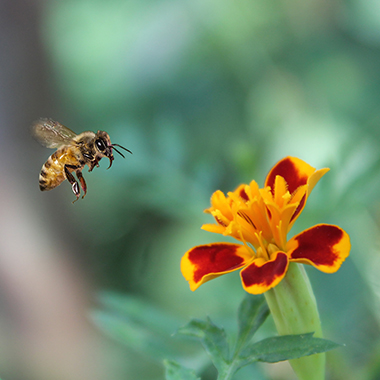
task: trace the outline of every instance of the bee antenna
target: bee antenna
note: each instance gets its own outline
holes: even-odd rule
[[[125,150],[126,151],[127,151],[132,154],[132,152],[128,149],[118,144],[112,144],[112,147],[117,146]]]
[[[118,146],[118,147],[123,149],[127,151],[132,154],[132,153],[129,149],[125,148],[122,146],[118,144],[113,144],[111,145],[114,150],[124,158],[126,157],[119,151],[114,147],[117,146]]]

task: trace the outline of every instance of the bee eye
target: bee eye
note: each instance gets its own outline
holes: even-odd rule
[[[101,139],[97,139],[95,143],[96,143],[96,145],[99,150],[99,151],[103,151],[106,150],[106,146],[103,140]]]

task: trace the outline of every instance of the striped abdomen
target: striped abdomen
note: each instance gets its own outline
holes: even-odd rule
[[[74,154],[73,149],[69,146],[63,146],[50,156],[42,167],[39,177],[39,185],[41,191],[47,191],[52,189],[60,185],[66,178],[64,170],[65,165],[77,166],[78,168],[83,167],[84,163],[81,162],[76,154]],[[71,172],[75,169],[69,168],[69,171]]]

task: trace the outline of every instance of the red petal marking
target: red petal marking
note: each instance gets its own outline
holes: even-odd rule
[[[220,217],[214,215],[214,217],[217,223],[223,227],[227,227],[229,225],[225,223],[224,222],[224,221],[219,218]]]
[[[217,273],[225,272],[240,268],[245,262],[244,258],[237,255],[237,250],[243,246],[236,244],[218,243],[208,245],[198,246],[189,251],[188,256],[189,261],[194,265],[194,276],[193,278],[196,283],[200,281],[206,275]]]
[[[294,213],[291,218],[290,221],[291,223],[294,219],[298,218],[297,217],[303,209],[304,206],[306,201],[306,193],[302,198]]]
[[[256,260],[254,261],[248,266],[241,271],[241,276],[243,283],[246,288],[253,287],[259,287],[264,289],[263,292],[271,288],[274,283],[279,283],[276,280],[283,277],[287,269],[288,265],[288,259],[287,255],[283,252],[278,252],[274,260],[265,262],[261,266],[256,264]]]
[[[238,215],[242,218],[255,229],[257,229],[256,225],[253,222],[251,218],[247,215],[245,211],[241,210],[240,209],[237,213],[237,215]]]
[[[278,175],[284,178],[288,185],[288,189],[291,195],[299,186],[306,184],[309,177],[306,173],[301,173],[299,169],[296,165],[292,160],[291,157],[287,157],[275,165],[269,174],[266,181],[266,185],[271,187],[272,195],[274,190],[274,185],[276,176]]]
[[[266,208],[266,212],[267,210],[269,220],[273,219],[272,218],[272,214],[267,205]]]
[[[239,193],[239,196],[245,200],[246,201],[250,200],[249,199],[248,195],[247,194],[244,189],[245,188],[242,188]]]
[[[317,266],[334,266],[336,261],[341,260],[338,252],[333,248],[343,239],[344,233],[338,226],[329,225],[317,225],[301,233],[291,240],[298,242],[298,246],[290,255],[290,259],[298,260],[307,259]]]

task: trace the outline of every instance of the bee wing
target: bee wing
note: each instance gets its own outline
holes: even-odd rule
[[[65,145],[71,142],[73,138],[77,136],[73,131],[56,121],[49,118],[41,118],[33,123],[32,128],[32,133],[35,138],[39,142],[43,145],[49,148],[57,148],[63,145]]]

